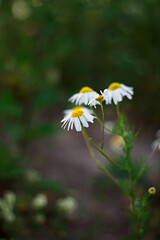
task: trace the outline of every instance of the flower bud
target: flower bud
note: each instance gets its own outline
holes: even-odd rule
[[[151,187],[148,189],[148,193],[151,195],[157,194],[156,193],[156,188],[155,187]]]

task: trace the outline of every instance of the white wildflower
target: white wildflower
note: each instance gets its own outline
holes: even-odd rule
[[[79,106],[72,109],[66,110],[64,112],[65,115],[63,120],[61,122],[63,123],[61,127],[65,129],[68,124],[68,126],[67,130],[69,131],[71,127],[72,130],[74,125],[75,128],[77,132],[82,131],[82,128],[81,123],[85,128],[89,127],[88,121],[89,122],[93,123],[94,118],[95,118],[92,114],[91,110],[88,109],[84,107]]]
[[[94,90],[89,87],[85,86],[87,87],[83,87],[79,92],[79,93],[74,94],[70,99],[69,97],[69,101],[70,101],[76,104],[76,105],[80,105],[83,104],[88,105],[88,104],[97,94]]]
[[[106,102],[106,104],[111,104],[113,99],[114,104],[118,105],[117,104],[117,103],[122,101],[123,97],[125,96],[129,99],[131,100],[132,98],[133,93],[134,95],[133,88],[134,87],[129,87],[123,84],[117,82],[113,82],[115,83],[110,84],[107,90],[106,88],[103,93],[104,98]]]

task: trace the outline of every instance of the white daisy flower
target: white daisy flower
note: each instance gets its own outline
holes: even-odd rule
[[[100,101],[103,101],[104,99],[104,97],[102,92],[101,90],[101,94],[100,96],[97,92],[94,97],[93,99],[92,97],[92,99],[89,103],[90,106],[94,106],[96,109],[96,105],[100,105]]]
[[[73,109],[65,110],[64,113],[65,114],[64,119],[60,122],[63,122],[62,127],[63,128],[65,129],[68,124],[68,126],[67,130],[69,131],[70,128],[73,129],[73,124],[75,127],[76,131],[80,132],[79,131],[83,130],[82,129],[81,123],[85,128],[89,127],[88,121],[89,122],[93,123],[94,118],[95,118],[92,114],[91,110],[88,109],[84,107],[79,106],[74,108]]]
[[[132,98],[133,93],[134,95],[133,88],[134,87],[129,87],[123,84],[117,82],[113,82],[115,83],[110,84],[107,90],[106,88],[103,93],[104,98],[106,102],[106,104],[111,104],[113,98],[114,105],[115,103],[117,106],[117,103],[122,101],[123,97],[125,96],[129,99],[131,100]]]
[[[88,105],[88,104],[97,94],[94,90],[89,87],[85,86],[87,87],[83,87],[79,92],[79,93],[74,94],[70,99],[69,97],[69,101],[74,102],[75,102],[76,105],[80,105],[83,104]]]

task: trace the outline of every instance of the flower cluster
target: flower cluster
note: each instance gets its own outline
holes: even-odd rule
[[[115,82],[110,84],[108,88],[103,91],[100,91],[100,94],[99,94],[91,88],[86,86],[82,88],[79,92],[75,94],[68,100],[78,106],[74,107],[73,109],[65,110],[64,113],[64,118],[61,122],[63,123],[61,127],[65,129],[67,126],[67,130],[73,129],[73,125],[75,128],[77,132],[82,131],[82,127],[89,127],[88,121],[89,122],[93,123],[93,122],[96,117],[94,114],[93,110],[91,110],[85,107],[81,106],[82,104],[87,105],[89,105],[91,109],[93,105],[95,108],[97,104],[98,105],[102,105],[103,100],[107,105],[112,103],[112,100],[116,106],[122,100],[125,95],[128,99],[132,99],[132,95],[134,94],[133,89],[133,88],[117,82]]]

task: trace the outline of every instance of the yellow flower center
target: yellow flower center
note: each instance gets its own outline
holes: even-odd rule
[[[71,109],[74,111],[75,110],[79,110],[83,107],[81,106],[77,106]]]
[[[117,82],[113,82],[115,83],[111,83],[108,88],[110,90],[114,90],[118,88],[121,88],[121,84]]]
[[[96,99],[98,101],[103,99],[103,95],[99,95]]]
[[[73,118],[78,117],[82,115],[83,115],[84,111],[79,108],[80,109],[76,108],[78,109],[73,110],[72,115]]]
[[[79,93],[92,92],[94,90],[92,89],[91,88],[86,86],[87,87],[83,87],[79,92]]]
[[[156,193],[156,188],[154,187],[150,187],[148,190],[149,194],[153,195],[154,194]]]

